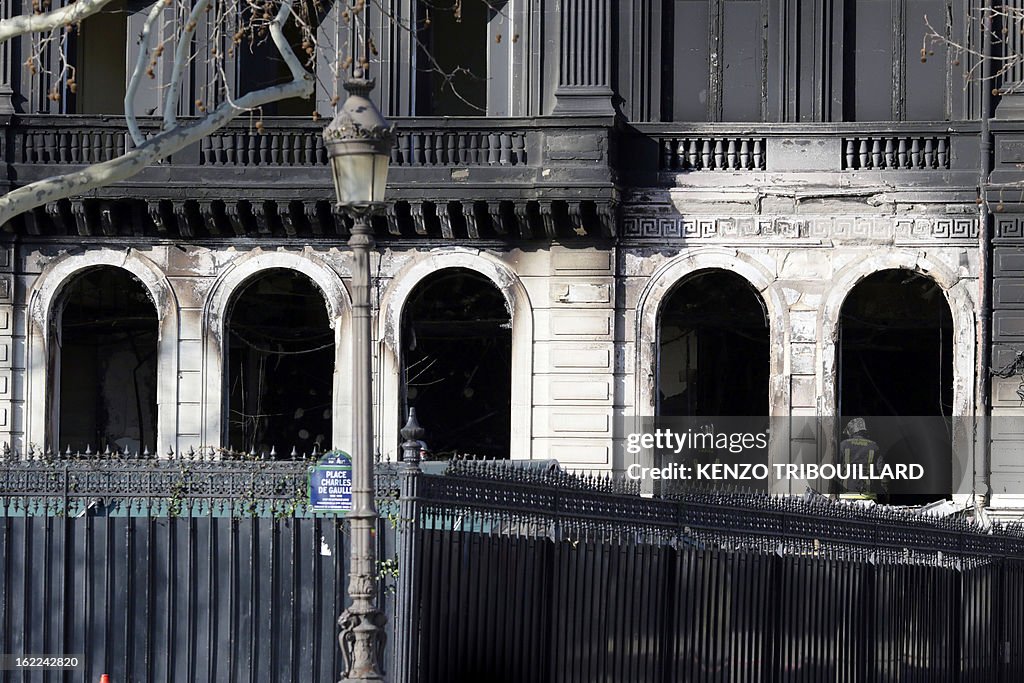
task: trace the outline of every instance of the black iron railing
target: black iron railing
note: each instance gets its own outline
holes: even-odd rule
[[[654,681],[960,681],[1019,680],[1024,673],[1024,635],[1015,618],[1024,608],[1024,534],[1018,526],[985,530],[965,517],[936,517],[890,508],[866,508],[819,498],[778,498],[756,493],[688,492],[670,500],[636,496],[631,483],[606,477],[578,477],[558,471],[519,470],[492,463],[458,462],[444,476],[404,473],[401,529],[398,546],[400,595],[395,662],[398,681],[496,680],[586,683],[597,680]]]
[[[161,458],[119,453],[110,453],[87,456],[83,454],[37,455],[23,459],[11,454],[0,459],[0,515],[55,515],[72,517],[82,514],[109,516],[311,516],[308,506],[308,476],[317,456],[276,459],[242,456],[227,457],[217,451],[205,449]],[[382,503],[397,498],[397,475],[394,467],[383,463],[377,470],[377,486]]]

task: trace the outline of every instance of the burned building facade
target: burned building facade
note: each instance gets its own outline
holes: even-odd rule
[[[409,404],[417,407],[435,452],[557,460],[574,468],[621,469],[627,464],[617,417],[652,414],[810,416],[910,414],[944,416],[1020,414],[1019,379],[979,380],[978,363],[1002,366],[1024,345],[1022,230],[1012,183],[1018,178],[1024,129],[1013,94],[1024,75],[1009,71],[993,86],[977,78],[976,58],[934,41],[921,48],[930,21],[952,43],[985,47],[972,0],[510,0],[464,3],[460,22],[442,12],[419,24],[419,41],[376,9],[370,28],[381,53],[374,96],[397,129],[385,215],[374,220],[375,433],[382,458],[396,458],[399,422]],[[350,262],[347,219],[336,211],[321,133],[338,81],[324,78],[313,103],[285,101],[256,119],[240,120],[126,182],[33,211],[7,225],[0,260],[0,438],[18,449],[146,448],[160,453],[198,447],[287,452],[349,446],[351,401]],[[132,62],[132,55],[97,46],[95,31],[119,46],[140,20],[130,7],[80,36],[81,95],[49,100],[46,76],[19,69],[21,44],[4,53],[5,179],[12,187],[124,151],[126,134],[117,124],[118,92],[86,95],[88,86]],[[961,428],[952,437],[954,448],[970,454],[969,487],[1010,508],[1020,465],[1014,434]],[[392,0],[389,11],[416,21],[428,10],[413,0]],[[424,66],[426,49],[446,68],[466,67],[454,81]],[[273,78],[262,71],[239,56],[239,77]],[[339,34],[342,24],[328,14],[318,31]],[[193,96],[180,97],[181,116],[196,114]],[[979,205],[979,181],[993,180]],[[185,89],[203,86],[199,71]]]

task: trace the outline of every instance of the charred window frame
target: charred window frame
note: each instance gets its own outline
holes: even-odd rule
[[[289,70],[273,43],[265,36],[253,36],[250,31],[233,49],[235,66],[234,75],[238,93],[243,94],[275,85],[289,82],[292,78]],[[270,103],[260,108],[264,116],[297,116],[310,117],[320,99],[318,95],[324,84],[314,80],[315,91],[310,100],[295,97]],[[296,0],[295,8],[309,21],[312,34],[317,35],[318,29],[332,7],[332,3],[321,0]],[[283,26],[284,34],[295,55],[305,63],[313,49],[312,43],[306,42],[293,16]],[[249,25],[248,14],[256,10],[255,6],[246,4],[237,16],[237,26]],[[312,52],[319,58],[334,59],[334,53],[326,47],[318,53]],[[311,72],[319,73],[315,64],[309,67]]]
[[[456,452],[498,458],[510,458],[512,407],[512,327],[511,314],[505,296],[491,280],[473,270],[455,267],[443,269],[419,282],[405,303],[402,313],[401,387],[400,418],[412,406],[416,407],[420,422],[429,430],[426,439],[432,453],[444,457]]]
[[[756,290],[742,276],[721,269],[709,269],[692,274],[675,285],[660,307],[658,320],[657,365],[657,414],[661,416],[760,416],[769,414],[770,348],[770,327],[765,303]]]
[[[238,288],[228,305],[225,320],[225,350],[224,397],[226,418],[223,422],[224,442],[232,449],[287,457],[292,449],[304,454],[331,449],[334,417],[335,332],[330,324],[325,295],[307,275],[287,268],[271,268],[254,275]]]
[[[106,449],[137,452],[157,449],[158,410],[157,403],[159,322],[155,305],[143,283],[128,271],[111,266],[98,266],[76,275],[62,290],[52,317],[50,336],[52,340],[50,364],[51,427],[57,446],[83,452],[88,448],[96,452]]]
[[[923,504],[952,494],[956,463],[953,447],[955,386],[954,333],[952,310],[941,287],[932,278],[909,269],[887,269],[870,274],[855,285],[847,295],[839,312],[836,389],[837,421],[834,428],[839,431],[853,418],[863,419],[886,464],[922,464],[924,479],[914,482],[890,481],[885,492],[890,503]],[[845,436],[835,434],[837,444]]]

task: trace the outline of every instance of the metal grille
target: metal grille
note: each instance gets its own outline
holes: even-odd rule
[[[967,519],[935,518],[892,509],[869,510],[819,499],[773,498],[759,494],[687,493],[671,501],[638,497],[623,482],[475,463],[456,463],[446,476],[414,475],[403,484],[416,494],[399,547],[400,571],[413,575],[404,598],[413,608],[399,625],[400,650],[411,662],[397,679],[404,682],[480,680],[503,682],[684,681],[779,682],[1016,681],[1024,678],[1020,614],[1024,612],[1024,535],[1015,527],[984,532]]]
[[[349,548],[347,527],[339,516],[310,513],[305,506],[306,473],[311,461],[209,460],[197,456],[162,460],[110,456],[98,458],[0,460],[0,652],[18,654],[63,653],[84,655],[84,667],[58,680],[93,682],[106,672],[115,681],[336,681],[341,666],[335,621],[344,607]],[[382,496],[397,492],[393,469],[382,468],[377,480]],[[394,557],[393,536],[384,520],[379,533],[381,557]],[[0,683],[43,680],[41,673],[0,672]]]

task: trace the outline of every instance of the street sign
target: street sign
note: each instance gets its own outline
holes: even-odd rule
[[[310,507],[315,511],[348,511],[352,509],[352,458],[344,451],[336,450],[327,453],[319,459],[318,464],[310,468],[309,481],[309,493]]]

